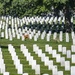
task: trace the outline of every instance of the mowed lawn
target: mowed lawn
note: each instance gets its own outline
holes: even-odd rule
[[[53,34],[51,35],[50,40],[51,41],[46,41],[46,36],[42,41],[40,37],[39,37],[37,41],[34,41],[34,39],[29,40],[31,39],[27,39],[24,41],[20,40],[22,39],[19,40],[15,38],[11,41],[7,40],[8,39],[1,38],[0,41],[1,46],[4,46],[5,47],[9,44],[11,44],[16,47],[20,46],[21,44],[25,44],[23,45],[27,46],[28,49],[32,49],[33,44],[37,44],[40,48],[44,48],[46,44],[48,44],[54,48],[55,49],[57,49],[57,46],[60,44],[63,46],[67,47],[67,49],[70,49],[72,44],[71,32],[70,34],[69,32],[69,42],[66,42],[66,37],[64,32],[63,37],[63,41],[61,42],[57,42],[53,40]]]
[[[21,75],[23,74],[18,74],[17,71],[17,69],[16,69],[13,61],[11,55],[8,50],[8,44],[12,44],[15,49],[16,53],[16,54],[20,60],[20,63],[23,64],[23,71],[24,73],[28,73],[30,75],[35,75],[35,70],[32,70],[31,64],[30,66],[29,63],[26,59],[27,58],[23,56],[25,55],[21,52],[20,47],[20,45],[23,44],[27,47],[29,53],[30,51],[31,55],[32,57],[33,55],[33,59],[36,60],[37,64],[41,65],[40,66],[40,75],[47,73],[47,74],[52,75],[52,70],[49,70],[47,65],[46,67],[43,61],[42,63],[40,56],[39,58],[38,55],[33,52],[33,45],[36,44],[38,45],[36,46],[40,46],[39,47],[42,51],[42,52],[46,54],[47,58],[48,56],[50,60],[53,60],[53,65],[57,65],[58,71],[63,71],[63,75],[71,75],[71,70],[67,71],[65,71],[65,66],[61,66],[61,64],[56,62],[56,58],[53,58],[51,53],[50,55],[49,53],[45,51],[45,45],[48,44],[50,45],[48,46],[52,46],[52,49],[55,50],[56,50],[57,54],[60,54],[62,58],[63,56],[65,59],[65,61],[70,61],[70,67],[73,66],[75,66],[75,64],[72,63],[72,59],[71,58],[67,58],[67,55],[62,54],[62,52],[58,52],[58,45],[63,45],[61,46],[66,47],[67,50],[71,50],[71,45],[73,44],[72,41],[73,41],[71,37],[71,33],[69,33],[69,40],[70,38],[69,42],[66,42],[66,37],[64,32],[63,37],[63,41],[62,42],[58,42],[53,40],[53,34],[51,35],[50,40],[48,43],[46,40],[46,36],[43,41],[42,39],[41,41],[40,36],[37,41],[34,41],[34,39],[31,40],[29,39],[22,41],[21,39],[19,40],[15,38],[11,41],[8,40],[4,38],[0,38],[0,44],[2,51],[2,53],[6,69],[7,70],[5,71],[10,73],[10,75]],[[74,54],[75,54],[75,51],[74,53],[72,52],[71,51],[71,55]],[[4,75],[2,74],[0,74],[0,75]],[[75,20],[74,23],[75,25]],[[4,31],[6,30],[1,30]]]
[[[23,72],[29,73],[29,75],[35,75],[35,71],[33,70],[32,69],[28,62],[20,50],[20,45],[23,44],[28,48],[28,50],[37,62],[37,64],[40,64],[41,75],[45,73],[49,73],[47,74],[52,75],[52,71],[47,69],[49,68],[43,64],[45,63],[42,62],[40,57],[38,57],[38,55],[33,52],[33,44],[37,44],[38,45],[41,50],[42,48],[42,52],[46,54],[46,56],[48,56],[52,61],[53,59],[53,64],[56,65],[57,65],[59,71],[63,71],[64,73],[64,75],[70,75],[70,71],[65,71],[64,67],[62,67],[61,68],[60,63],[57,63],[55,58],[52,58],[52,55],[51,55],[46,52],[45,51],[45,45],[48,44],[50,45],[48,46],[52,46],[53,49],[56,49],[58,54],[61,54],[62,57],[65,57],[65,60],[67,60],[71,62],[71,61],[71,59],[67,59],[65,54],[64,56],[63,54],[58,52],[58,45],[61,44],[62,46],[67,48],[67,50],[71,50],[72,41],[71,34],[69,34],[70,40],[71,41],[67,43],[65,40],[65,32],[63,36],[63,41],[61,42],[57,42],[53,40],[53,35],[52,33],[51,38],[49,42],[46,41],[46,36],[44,40],[41,40],[39,36],[39,38],[38,41],[34,41],[32,38],[32,40],[28,39],[24,41],[20,40],[22,39],[19,40],[15,38],[15,39],[12,40],[14,41],[10,41],[5,39],[4,38],[0,39],[0,43],[2,50],[2,52],[5,64],[6,64],[6,71],[11,73],[9,74],[12,75],[19,75],[21,74],[17,74],[17,70],[16,70],[11,57],[10,53],[8,51],[8,46],[7,48],[8,44],[12,44],[14,46],[16,53],[18,56],[20,60],[20,61],[23,65]],[[71,67],[73,65],[75,65],[75,64],[73,64],[71,63]],[[2,74],[0,74],[0,75],[4,75]]]

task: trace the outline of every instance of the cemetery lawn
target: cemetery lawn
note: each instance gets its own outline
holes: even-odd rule
[[[28,47],[26,48],[32,49],[31,46],[32,48],[33,44],[37,44],[39,47],[44,49],[45,45],[48,44],[54,48],[55,49],[57,49],[57,46],[60,44],[65,47],[67,47],[67,49],[70,49],[72,44],[72,41],[71,34],[69,34],[70,40],[71,41],[67,42],[65,40],[66,38],[64,33],[63,37],[63,41],[62,42],[58,42],[53,40],[53,35],[51,35],[51,38],[49,42],[47,41],[46,40],[46,36],[44,40],[42,40],[41,41],[40,36],[37,41],[34,41],[34,39],[30,40],[31,39],[27,39],[23,41],[21,39],[19,40],[15,38],[14,37],[13,41],[9,41],[8,39],[1,38],[0,40],[0,44],[2,47],[6,47],[8,44],[12,44],[13,46],[18,47],[22,44],[24,44],[24,45]]]
[[[38,45],[41,50],[42,48],[42,52],[45,53],[45,45],[48,44],[51,46],[52,46],[52,48],[57,50],[59,44],[60,44],[64,47],[67,47],[67,50],[71,50],[72,40],[70,36],[70,42],[68,43],[65,42],[65,33],[64,35],[63,42],[59,42],[59,43],[53,40],[53,36],[51,36],[51,40],[48,42],[47,43],[46,38],[43,40],[39,39],[41,38],[39,37],[38,41],[34,41],[33,39],[31,40],[27,39],[26,41],[21,41],[21,39],[19,40],[15,38],[15,39],[12,40],[14,41],[10,41],[6,39],[3,39],[5,38],[0,39],[0,44],[2,49],[4,61],[6,65],[7,66],[6,71],[10,72],[10,75],[19,75],[21,74],[17,74],[17,70],[16,70],[12,60],[11,57],[11,55],[9,53],[7,48],[8,44],[12,44],[15,48],[16,52],[18,56],[21,61],[22,64],[24,65],[23,70],[25,72],[29,73],[29,75],[35,75],[34,72],[35,74],[34,70],[31,70],[31,67],[32,66],[28,65],[28,60],[27,62],[25,57],[24,59],[24,55],[21,53],[20,49],[20,45],[23,44],[27,47],[29,52],[31,52],[31,55],[34,56],[34,59],[37,60],[37,64],[40,64],[41,70],[41,74],[45,73],[49,73],[47,74],[52,75],[52,71],[47,69],[49,68],[46,66],[45,67],[43,62],[41,62],[41,60],[33,51],[33,44],[37,44]],[[57,65],[58,65],[58,70],[60,71],[64,71],[64,74],[62,75],[70,75],[70,71],[65,71],[64,67],[62,67],[61,68],[60,63],[57,63],[55,58],[52,58],[52,55],[50,55],[47,53],[46,52],[46,56],[50,57],[50,59],[52,59],[54,64]],[[59,53],[66,58],[66,60],[72,61],[70,60],[72,59],[68,59],[67,60],[66,55],[62,55],[62,53]],[[12,69],[9,68],[12,67]],[[72,63],[71,65],[73,65]],[[2,75],[1,73],[0,75]],[[58,54],[58,51],[57,52]]]

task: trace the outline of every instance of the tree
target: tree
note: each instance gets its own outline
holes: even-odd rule
[[[1,11],[0,9],[0,15],[4,14],[2,15],[8,15],[22,17],[26,15],[32,16],[33,15],[40,15],[42,13],[46,13],[46,14],[50,12],[51,12],[51,6],[53,6],[55,10],[59,11],[60,10],[63,8],[63,5],[66,5],[66,1],[68,1],[71,7],[72,9],[73,8],[73,11],[74,9],[73,6],[74,8],[75,7],[74,4],[75,6],[75,1],[73,0],[0,0],[0,7]]]

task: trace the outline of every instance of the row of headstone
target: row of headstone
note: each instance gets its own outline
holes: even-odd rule
[[[71,66],[71,75],[75,75],[75,66]]]
[[[11,55],[13,61],[16,69],[17,69],[17,73],[19,74],[23,74],[23,66],[20,62],[20,60],[19,60],[17,55],[16,54],[15,49],[10,43],[8,46],[8,50]]]
[[[0,49],[0,73],[4,73],[5,71],[5,67],[4,60],[2,54],[1,47]]]
[[[64,48],[61,44],[59,45],[58,46],[58,52],[62,52],[60,53],[65,54],[67,53],[67,50],[65,46]],[[71,45],[71,50],[69,51],[74,52],[75,52],[75,45]]]
[[[48,70],[52,70],[52,75],[59,75],[59,74],[63,75],[63,71],[58,71],[57,65],[55,65],[53,64],[53,60],[50,60],[48,56],[44,55],[46,54],[41,51],[43,50],[38,48],[40,47],[35,44],[33,44],[33,52],[34,50],[35,54],[39,55],[37,56],[40,57],[42,62],[44,62],[44,65],[47,66],[48,66]],[[43,75],[45,75],[44,73]],[[48,45],[47,46],[48,48]],[[48,75],[48,74],[47,73],[47,75]]]
[[[62,64],[65,64],[65,58],[64,57],[60,57],[60,54],[57,53],[57,52],[61,52],[62,53],[62,55],[66,55],[66,58],[71,59],[71,62],[75,64],[75,60],[74,60],[75,54],[72,54],[72,51],[74,53],[75,52],[75,46],[74,45],[71,46],[71,50],[67,50],[66,47],[62,47],[62,45],[58,45],[58,50],[52,50],[52,47],[47,44],[45,45],[45,51],[48,52],[49,54],[52,54],[53,58],[56,58],[56,62],[61,62],[61,66]],[[56,52],[56,51],[58,51]],[[62,61],[62,60],[64,60]],[[64,62],[63,62],[64,61]],[[64,66],[65,66],[65,65]]]
[[[35,29],[34,29],[32,32],[30,28],[29,30],[25,29],[28,27],[24,27],[26,28],[22,30],[19,28],[18,30],[16,25],[16,29],[9,29],[11,28],[8,29],[6,25],[5,30],[5,34],[2,30],[1,35],[2,39],[5,35],[5,39],[9,39],[10,41],[14,40],[12,39],[17,37],[17,39],[21,39],[21,37],[23,42],[25,38],[24,37],[22,34],[25,33],[25,34],[29,34],[29,39],[33,39],[31,38],[34,37],[34,41],[38,41],[37,40],[40,35],[42,40],[43,39],[46,37],[46,39],[48,41],[50,41],[51,31],[48,31],[50,32],[46,34],[46,32],[44,30],[42,33],[39,31],[38,30],[38,34]],[[53,38],[54,40],[58,38],[60,40],[58,41],[63,41],[63,34],[61,30],[59,35],[59,37],[56,31],[53,36]],[[69,42],[69,33],[66,33],[66,42]],[[73,40],[73,45],[74,43],[74,38]],[[73,39],[73,34],[72,37]],[[46,35],[47,35],[48,36],[46,36]]]
[[[18,29],[18,26],[17,23],[14,24],[13,22],[14,22],[14,20],[16,20],[16,22],[18,22],[19,23],[18,20],[21,20],[19,18],[14,18],[14,20],[13,20],[12,16],[11,18],[6,18],[7,20],[12,19],[12,21],[13,21],[12,23],[13,23],[13,25],[11,25],[12,29],[10,30],[10,28],[8,29],[8,27],[9,26],[8,23],[3,22],[2,21],[0,22],[1,23],[0,26],[3,29],[5,28],[5,33],[4,33],[4,31],[1,32],[1,37],[4,37],[4,34],[5,34],[5,38],[8,39],[11,41],[13,40],[13,37],[16,37],[17,36],[17,39],[19,39],[22,38],[23,42],[25,38],[22,36],[22,33],[28,33],[29,34],[29,38],[32,39],[33,36],[32,33],[36,34],[36,35],[34,35],[34,41],[37,41],[38,40],[38,38],[39,37],[38,34],[34,31],[35,29],[33,31],[31,31],[31,28],[30,31],[28,29],[25,29],[25,30],[23,29],[24,31],[22,31],[22,29],[20,28]],[[63,41],[63,32],[61,30],[59,36],[57,35],[57,32],[54,33],[54,35],[53,35],[53,39],[56,39],[57,38],[59,39],[59,41]],[[41,39],[44,39],[45,38],[45,33],[47,36],[46,36],[46,39],[47,41],[50,41],[50,37],[51,35],[48,33],[46,34],[46,32],[44,31],[42,32],[42,34],[41,34]],[[69,39],[69,33],[67,33],[65,34],[66,39],[65,38],[66,42],[69,42],[70,39]],[[73,44],[75,44],[75,41],[74,40],[75,40],[75,38],[74,38],[74,32],[71,33],[72,39],[73,40]],[[54,18],[54,22],[57,19],[57,17]],[[59,20],[61,20],[61,17],[58,18]],[[5,17],[2,17],[2,20],[4,18],[5,19]],[[47,22],[49,18],[47,17]],[[51,17],[52,20],[53,18]],[[14,29],[14,27],[16,28]],[[72,19],[74,19],[72,18]],[[10,33],[8,34],[8,33]],[[27,18],[28,19],[28,18]],[[32,18],[33,19],[33,18]],[[41,19],[41,18],[40,19]],[[63,18],[64,19],[64,18]],[[22,20],[23,20],[23,19]],[[24,19],[25,20],[25,19]],[[11,23],[11,22],[10,22]],[[1,30],[1,29],[0,29]],[[26,32],[25,32],[26,31]],[[29,33],[30,33],[30,34]]]
[[[7,75],[9,75],[9,72],[6,72],[6,68],[3,57],[2,53],[2,49],[0,47],[0,74]]]
[[[26,45],[25,47],[23,43],[22,45],[21,43],[20,48],[22,52],[26,58],[26,59],[29,63],[30,66],[31,64],[32,69],[35,70],[35,74],[41,75],[40,74],[40,65],[35,62],[37,61],[33,59],[33,55],[32,57],[30,52],[28,52],[28,48],[27,50]]]
[[[69,42],[69,33],[65,32],[67,33],[65,35],[66,39],[64,39],[63,34],[63,32],[61,30],[59,35],[57,32],[54,32],[53,39],[55,40],[59,40],[60,42],[64,40],[62,39],[66,40],[66,42]]]
[[[52,58],[56,58],[56,63],[60,63],[61,64],[61,66],[64,66],[65,68],[68,67],[68,69],[70,69],[70,61],[69,64],[66,66],[65,64],[66,64],[65,57],[61,57],[61,55],[56,52],[57,50],[52,50],[52,47],[47,44],[47,45],[45,45],[45,51],[52,55]],[[67,58],[71,58],[71,54],[68,54],[69,51],[67,51]],[[64,69],[67,70],[67,69]],[[69,67],[68,66],[69,66]]]
[[[62,56],[61,58],[61,55],[57,53],[57,50],[53,50],[52,47],[47,44],[45,46],[45,51],[52,55],[52,58],[56,58],[56,63],[60,63],[62,68],[62,65],[65,69],[65,71],[70,71],[71,73],[71,75],[73,74],[74,75],[75,74],[73,68],[75,68],[73,65],[72,67],[70,63],[75,64],[75,59],[74,61],[75,54],[71,54],[71,50],[66,50],[66,47],[63,47],[61,46],[63,45],[58,45],[60,46],[59,49],[61,47],[63,48],[61,50],[63,51],[65,48],[66,52],[65,50],[67,58],[71,59],[71,63],[70,61],[65,59],[66,58]],[[59,75],[59,74],[63,75],[63,71],[58,71],[58,66],[53,64],[54,61],[51,59],[48,58],[50,57],[46,56],[46,54],[41,51],[43,50],[39,48],[39,45],[38,47],[35,43],[33,46],[33,52],[35,52],[35,54],[39,55],[37,56],[41,58],[41,62],[44,62],[44,65],[47,66],[48,66],[48,70],[52,70],[52,74],[55,75]],[[32,69],[35,70],[35,74],[40,74],[40,66],[41,65],[37,64],[36,60],[33,59],[33,55],[32,57],[30,52],[28,52],[28,50],[25,45],[24,47],[24,44],[21,44],[20,47],[20,49],[26,58],[26,59],[29,63],[30,66],[31,64]],[[18,75],[19,74],[25,75],[27,73],[23,73],[23,68],[21,71],[21,69],[23,65],[21,67],[20,64],[20,60],[19,60],[17,55],[16,54],[15,49],[10,43],[8,46],[8,49],[12,57],[12,59],[14,62],[15,68],[18,69]],[[4,75],[9,75],[9,72],[6,72],[7,74]],[[0,50],[0,55],[1,53],[1,48]],[[1,56],[0,56],[1,59],[3,57]],[[73,44],[72,47],[74,46]],[[19,67],[20,69],[17,68]],[[4,73],[5,73],[5,71],[3,72]],[[0,66],[2,66],[1,64]],[[37,66],[37,70],[36,68]]]
[[[32,23],[32,24],[36,23],[36,22],[41,24],[45,22],[45,23],[49,23],[47,22],[51,23],[54,19],[54,22],[59,21],[57,22],[63,21],[61,22],[65,22],[65,18],[63,17],[59,17],[57,20],[57,17],[43,17],[39,16],[41,17],[36,16],[34,17],[25,17],[21,19],[17,18],[10,17],[12,18],[8,17],[2,19],[6,20],[7,24],[9,21],[9,20],[14,19],[11,21],[15,21],[14,20],[16,21],[14,22],[19,24],[22,20],[22,22],[27,24]],[[73,22],[73,16],[71,19],[71,22]],[[18,22],[17,23],[17,21],[18,21]]]
[[[5,24],[10,25],[11,28],[13,29],[15,26],[20,27],[24,25],[26,22],[26,26],[27,25],[31,23],[32,25],[37,22],[41,24],[45,22],[46,24],[50,23],[51,25],[53,21],[56,25],[57,21],[60,22],[62,19],[63,24],[65,22],[65,18],[63,17],[64,18],[60,17],[57,19],[57,17],[45,17],[47,18],[43,17],[37,17],[39,16],[33,17],[25,17],[21,19],[20,19],[17,17],[14,18],[9,16],[8,17],[4,16],[2,16],[2,20],[0,21],[1,26],[0,24],[0,28],[4,29],[4,26],[7,25]],[[71,19],[71,22],[73,22],[73,16]],[[2,21],[4,19],[6,21]],[[8,27],[9,27],[10,26],[8,26]]]
[[[24,75],[28,75],[28,73],[23,73],[23,64],[20,63],[20,58],[19,60],[17,54],[16,56],[15,48],[10,44],[8,44],[8,50],[12,57],[12,59],[14,62],[15,68],[17,69],[17,73],[20,74]],[[6,75],[7,75],[7,74],[6,73]]]
[[[51,48],[48,44],[46,45],[45,46],[45,51],[52,55],[52,58],[56,58],[56,62],[62,64],[60,65],[65,67],[65,71],[70,71],[71,68],[70,61],[66,61],[65,58],[66,57],[60,57],[62,56],[55,51],[57,50],[52,50],[52,46]],[[41,57],[41,61],[44,62],[45,66],[49,66],[48,65],[49,58],[47,57],[46,56],[44,52],[43,54],[41,49],[39,49],[39,48],[35,43],[33,46],[33,50],[37,55],[38,53],[38,57]],[[74,61],[75,54],[71,54],[71,50],[67,50],[66,53],[67,58],[72,59],[71,61],[74,65],[75,63],[75,59]],[[63,47],[60,45],[59,45],[59,46]],[[62,48],[65,49],[65,47]],[[62,49],[62,51],[63,51],[63,50]],[[49,62],[49,64],[50,64],[50,63]],[[51,64],[51,66],[52,66],[52,65]],[[50,66],[50,68],[51,68],[51,67]]]
[[[23,31],[19,28],[19,29],[17,29],[18,28],[17,25],[15,25],[15,29],[11,29],[10,28],[8,29],[7,27],[9,26],[6,24],[6,26],[5,26],[5,37],[7,39],[9,38],[10,41],[13,39],[13,37],[15,37],[17,35],[17,39],[20,39],[21,36],[22,36],[22,40],[24,40],[24,37],[22,36],[22,33],[26,33],[29,34],[29,38],[32,39],[32,37],[33,35],[31,33],[33,33],[37,35],[34,36],[34,41],[37,41],[38,33],[37,34],[35,29],[32,31],[31,30],[27,30],[27,27],[25,27],[25,29],[23,29]],[[61,30],[60,33],[59,37],[58,37],[57,32],[54,33],[53,38],[54,40],[58,38],[61,41],[63,40],[63,34]],[[47,33],[46,39],[47,41],[50,41],[50,36],[51,34]],[[66,33],[66,37],[65,38],[66,38],[66,42],[69,42],[69,33]],[[41,34],[41,39],[44,39],[46,32],[44,31],[44,32],[42,32],[42,34]],[[4,33],[3,32],[1,32],[1,37],[4,37]],[[74,32],[72,32],[72,38],[74,37]],[[73,44],[74,44],[74,39],[73,39]],[[30,33],[30,34],[29,33]]]

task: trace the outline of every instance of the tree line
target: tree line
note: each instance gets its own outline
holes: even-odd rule
[[[73,0],[0,0],[0,16],[3,15],[8,15],[21,17],[26,16],[40,15],[43,14],[41,13],[47,14],[51,12],[52,12],[52,6],[55,7],[53,8],[57,10],[55,11],[57,11],[61,10],[68,2],[68,6],[69,6],[74,10],[75,1]]]

